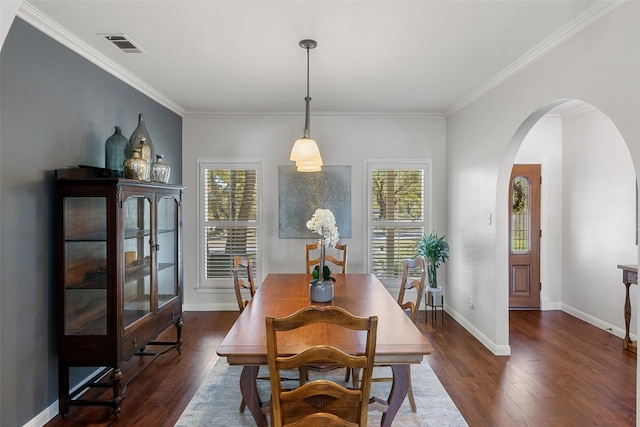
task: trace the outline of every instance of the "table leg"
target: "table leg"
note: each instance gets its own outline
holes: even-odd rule
[[[623,349],[636,353],[636,343],[631,340],[630,335],[631,306],[629,293],[631,283],[625,282],[626,290],[624,310],[625,326],[625,336],[623,342]]]
[[[404,364],[404,365],[393,364],[391,367],[393,374],[393,380],[390,394],[388,400],[388,407],[386,411],[382,416],[381,421],[381,427],[387,427],[391,426],[394,418],[405,398],[407,394],[409,381],[409,365]]]
[[[435,330],[437,318],[437,308],[434,304],[432,307],[432,322]]]
[[[257,378],[259,366],[249,365],[248,366],[244,366],[240,377],[240,388],[242,396],[246,404],[254,418],[258,427],[267,427],[268,425],[266,416],[262,410],[262,404],[257,387]]]

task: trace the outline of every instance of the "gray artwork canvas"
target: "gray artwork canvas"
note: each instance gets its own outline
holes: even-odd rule
[[[335,216],[340,238],[351,238],[351,166],[323,166],[322,171],[310,173],[297,172],[294,165],[280,165],[278,169],[279,213],[279,238],[313,238],[318,236],[306,228],[306,223],[311,217],[317,208],[330,209]]]

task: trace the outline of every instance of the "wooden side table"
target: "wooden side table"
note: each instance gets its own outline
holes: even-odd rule
[[[426,306],[425,309],[426,323],[428,323],[428,308],[431,307],[432,321],[435,328],[436,325],[438,307],[441,312],[441,318],[442,326],[444,323],[444,296],[442,291],[442,287],[438,287],[434,288],[428,286],[425,290],[425,302]]]
[[[625,337],[623,340],[623,349],[627,350],[634,353],[637,353],[637,343],[631,340],[630,335],[631,306],[629,292],[630,285],[633,284],[637,285],[637,278],[638,276],[637,265],[618,265],[618,268],[623,270],[623,282],[626,288],[624,311],[625,325]]]

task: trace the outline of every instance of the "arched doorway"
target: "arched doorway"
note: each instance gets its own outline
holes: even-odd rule
[[[501,190],[504,194],[498,197],[499,209],[507,210],[509,179],[503,172],[515,163],[538,163],[542,165],[541,227],[542,233],[540,257],[541,310],[562,310],[600,328],[609,330],[620,337],[624,336],[624,288],[618,264],[637,264],[637,216],[636,175],[627,145],[615,125],[604,113],[593,106],[580,101],[559,100],[540,109],[526,119],[512,140],[508,167],[501,169]],[[505,259],[508,259],[507,238],[508,220],[497,228],[504,228]],[[632,338],[636,333],[636,318],[632,322]],[[637,289],[632,287],[632,301],[636,301]],[[635,303],[632,312],[637,313]]]

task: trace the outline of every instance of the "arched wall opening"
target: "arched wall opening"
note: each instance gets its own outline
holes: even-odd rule
[[[548,104],[533,112],[520,126],[511,141],[502,163],[497,185],[496,202],[496,232],[497,268],[498,334],[508,339],[509,235],[508,195],[511,169],[514,163],[540,163],[543,171],[541,263],[541,310],[562,310],[595,326],[609,331],[621,338],[625,335],[624,312],[625,287],[622,283],[622,272],[616,267],[620,264],[638,264],[636,174],[628,146],[614,123],[599,109],[581,101],[561,99]],[[631,287],[632,313],[637,313],[637,287]],[[638,319],[632,319],[631,328],[632,340],[637,334]],[[546,139],[551,139],[562,147],[544,148]]]

